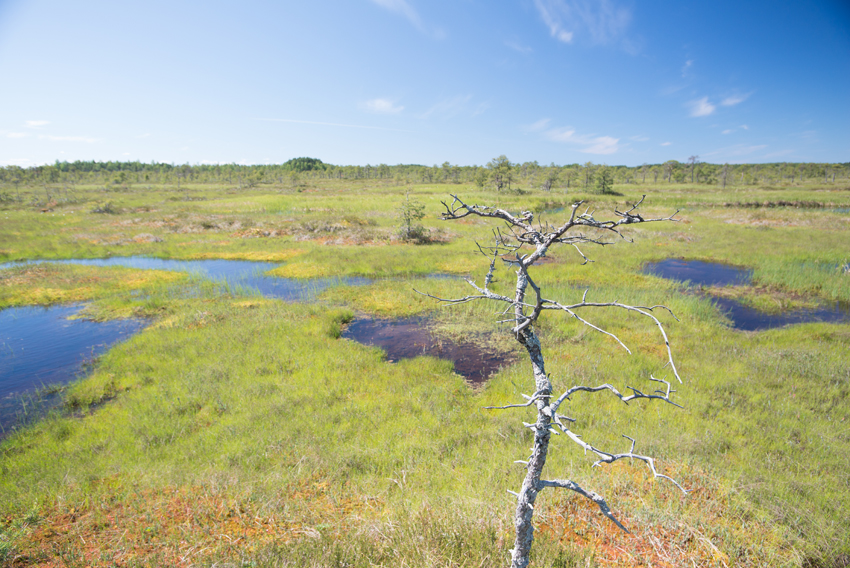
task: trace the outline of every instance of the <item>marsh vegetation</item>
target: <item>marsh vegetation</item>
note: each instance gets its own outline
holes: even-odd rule
[[[592,209],[611,210],[647,196],[642,209],[654,217],[680,208],[679,223],[628,227],[627,241],[595,252],[589,265],[559,250],[547,255],[534,280],[553,296],[615,298],[628,304],[667,304],[680,318],[667,326],[687,388],[677,394],[685,410],[629,407],[606,399],[586,400],[596,443],[615,447],[623,433],[645,441],[663,471],[694,491],[687,497],[649,480],[637,463],[592,469],[580,450],[550,455],[549,471],[569,471],[576,481],[597,490],[634,534],[625,536],[579,497],[548,493],[535,503],[537,531],[533,565],[542,566],[842,566],[850,556],[850,323],[813,321],[754,332],[733,329],[716,300],[646,271],[647,264],[679,259],[728,264],[750,271],[750,281],[713,284],[708,293],[740,300],[758,312],[802,310],[849,301],[850,187],[819,178],[746,179],[747,185],[693,183],[625,179],[613,169],[613,193],[599,194],[594,184],[556,182],[546,190],[517,171],[509,190],[497,191],[448,166],[440,179],[381,177],[265,175],[259,180],[244,171],[221,172],[211,179],[147,179],[139,171],[71,182],[18,179],[0,202],[0,262],[150,257],[150,267],[119,266],[121,262],[22,264],[0,268],[0,308],[85,302],[80,317],[100,321],[145,318],[146,328],[96,357],[87,375],[56,394],[61,402],[40,419],[14,429],[0,444],[0,559],[15,566],[207,565],[240,562],[257,566],[472,566],[505,564],[512,541],[513,488],[529,433],[515,417],[481,413],[480,407],[513,403],[528,388],[529,366],[513,355],[512,339],[492,308],[473,304],[442,311],[413,287],[445,298],[465,295],[464,280],[429,275],[479,276],[488,264],[470,243],[490,239],[491,225],[466,218],[447,226],[436,219],[449,192],[511,211],[532,210],[555,224],[574,200],[584,199]],[[566,319],[540,322],[554,387],[621,377],[619,387],[666,360],[650,331],[613,312],[599,322],[637,350],[631,357],[606,338]],[[401,359],[345,338],[357,321],[427,321],[432,342],[471,341],[488,353],[503,353],[505,364],[479,388],[471,388],[450,361],[430,356]],[[267,293],[252,283],[208,279],[202,271],[174,271],[169,261],[254,261],[271,288],[325,278],[333,285],[311,287],[309,296]],[[424,206],[424,218],[410,220],[430,236],[425,245],[399,238],[399,212],[407,199]],[[507,292],[513,273],[498,264],[492,289]]]

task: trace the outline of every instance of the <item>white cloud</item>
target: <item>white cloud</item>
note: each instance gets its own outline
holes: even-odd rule
[[[518,52],[526,55],[531,53],[534,51],[531,47],[520,44],[518,41],[510,40],[503,42],[506,46]]]
[[[28,133],[16,132],[10,132],[5,135],[9,138],[19,138],[28,137],[29,135]]]
[[[151,133],[146,133],[136,136],[136,138],[146,138],[151,136]]]
[[[375,4],[395,13],[400,14],[413,24],[420,31],[426,31],[421,19],[415,9],[405,0],[370,0]],[[444,32],[438,30],[437,37],[444,36]]]
[[[16,165],[20,166],[25,167],[31,164],[35,164],[34,160],[23,158],[12,159],[8,160],[0,161],[0,164],[7,165]]]
[[[672,143],[668,141],[668,142],[661,143],[660,145],[663,146],[670,146],[671,144]]]
[[[531,132],[538,131],[545,129],[551,121],[548,117],[543,119],[539,120],[525,128],[526,130]]]
[[[76,136],[65,136],[43,135],[39,135],[39,139],[43,139],[52,141],[63,142],[78,142],[93,143],[99,141],[99,140],[95,138]]]
[[[724,157],[731,157],[748,155],[768,147],[765,145],[745,145],[739,144],[732,146],[723,148],[706,153],[703,154],[703,157],[719,156]]]
[[[585,153],[596,154],[611,154],[616,153],[619,149],[618,145],[619,139],[608,136],[601,136],[593,139],[593,144],[585,149],[579,150]]]
[[[638,135],[630,137],[631,140],[637,142],[643,142],[648,141],[651,139],[649,137],[640,135]]]
[[[771,158],[783,157],[796,153],[796,150],[790,149],[785,149],[787,150],[782,150],[762,155],[762,159]]]
[[[738,104],[744,101],[749,97],[751,93],[740,95],[734,95],[727,97],[721,101],[720,105],[727,106],[733,106]]]
[[[271,118],[254,118],[254,120],[269,122],[274,122],[298,124],[335,127],[354,128],[380,130],[400,132],[416,132],[414,131],[390,128],[368,125],[346,124],[342,123],[334,123],[315,121],[310,121],[293,119]]]
[[[628,9],[618,6],[611,0],[534,0],[535,5],[544,23],[549,29],[551,36],[564,43],[571,43],[576,33],[589,36],[591,43],[598,44],[610,44],[622,38],[631,20],[631,13]]]
[[[735,131],[733,130],[735,129],[727,129],[723,131],[722,130],[722,134],[729,134]]]
[[[704,97],[701,99],[688,103],[691,109],[690,116],[695,117],[699,117],[711,115],[716,110],[716,106],[712,104],[708,101],[708,97]]]
[[[740,128],[744,130],[749,130],[749,126],[745,124],[743,125],[741,125]]]
[[[399,105],[395,105],[394,102],[388,99],[376,98],[363,103],[363,107],[368,111],[381,114],[398,114],[405,108]]]
[[[551,36],[565,43],[572,43],[573,33],[563,30],[560,23],[550,12],[546,5],[540,0],[535,0],[535,4],[544,22],[549,29]]]
[[[492,106],[487,101],[483,101],[478,104],[472,112],[472,117],[478,116],[482,114]]]
[[[616,153],[619,149],[619,139],[608,136],[577,135],[575,129],[570,127],[565,127],[561,128],[554,128],[544,132],[544,136],[551,141],[556,142],[573,144],[581,147],[579,151],[585,153],[606,155]]]
[[[472,95],[458,95],[453,97],[442,99],[422,114],[421,113],[420,118],[441,117],[452,117],[465,112],[469,111],[469,104],[472,99]],[[479,114],[480,104],[472,113]]]
[[[693,64],[693,60],[687,60],[682,68],[681,73],[682,77],[684,78],[687,76],[690,69]]]
[[[575,130],[568,127],[563,128],[558,128],[547,131],[545,135],[549,140],[557,142],[576,142],[575,134]]]
[[[39,128],[50,124],[50,121],[44,120],[27,120],[24,125],[28,128]]]

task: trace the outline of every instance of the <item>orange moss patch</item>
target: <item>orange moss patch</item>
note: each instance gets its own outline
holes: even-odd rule
[[[761,558],[756,555],[757,546],[747,551],[728,550],[724,540],[733,534],[746,534],[744,541],[774,542],[773,551],[780,549],[778,536],[767,526],[735,513],[730,494],[721,489],[716,479],[706,472],[700,472],[678,464],[670,465],[665,472],[691,491],[686,496],[664,479],[654,480],[645,466],[618,464],[609,468],[612,488],[604,491],[606,500],[615,516],[632,532],[628,535],[601,514],[596,504],[581,496],[564,494],[537,516],[537,530],[568,548],[590,551],[598,565],[615,567],[650,566],[661,568],[678,568],[684,566],[765,566],[783,562],[776,558]]]
[[[140,562],[159,566],[191,566],[210,557],[238,558],[272,544],[284,544],[297,539],[322,537],[339,538],[360,521],[366,501],[330,495],[327,482],[313,482],[287,489],[271,505],[236,496],[210,492],[202,487],[184,487],[132,492],[78,508],[69,508],[56,504],[42,513],[42,521],[19,542],[17,548],[27,553],[16,558],[11,565],[18,567],[58,568],[65,566],[67,557],[79,559],[81,565],[92,567],[132,566]],[[277,506],[282,502],[290,506]]]

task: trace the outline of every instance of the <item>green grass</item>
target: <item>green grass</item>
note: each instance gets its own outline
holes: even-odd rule
[[[60,207],[52,215],[24,209],[0,210],[1,258],[65,258],[144,254],[175,258],[249,258],[281,261],[283,276],[361,275],[379,278],[369,286],[329,288],[315,305],[288,304],[197,281],[137,282],[142,270],[60,266],[0,271],[6,305],[32,304],[31,284],[62,291],[43,302],[91,299],[87,314],[97,319],[141,315],[155,319],[148,329],[102,356],[92,375],[65,390],[65,407],[2,442],[0,453],[0,554],[29,566],[48,561],[106,566],[116,558],[131,565],[170,565],[187,556],[200,563],[246,561],[258,566],[474,566],[503,564],[512,543],[511,502],[504,490],[517,488],[522,472],[511,462],[522,458],[530,439],[521,423],[532,411],[486,412],[481,407],[515,402],[532,388],[522,359],[493,378],[481,392],[468,388],[445,361],[428,358],[385,363],[379,350],[339,339],[340,329],[357,311],[382,316],[428,315],[438,333],[451,337],[474,335],[507,347],[512,343],[492,305],[474,303],[446,309],[413,290],[454,298],[473,291],[462,279],[423,278],[434,272],[483,279],[488,264],[471,243],[491,239],[492,225],[476,221],[447,224],[434,219],[449,192],[512,209],[557,208],[576,194],[496,195],[461,186],[414,186],[415,197],[427,205],[426,225],[442,238],[439,244],[412,246],[393,240],[403,188],[385,184],[329,180],[296,192],[253,189],[235,196],[211,185],[176,191],[132,189],[122,192],[79,191],[81,202]],[[725,208],[724,203],[785,200],[849,202],[850,194],[814,187],[722,192],[702,186],[616,187],[624,196],[587,196],[598,215],[647,191],[647,215],[667,215],[682,206],[681,222],[634,226],[615,247],[581,249],[595,262],[582,266],[575,250],[562,248],[532,273],[547,297],[577,302],[586,288],[589,299],[671,307],[679,321],[662,314],[684,382],[676,396],[686,409],[652,404],[624,405],[611,396],[577,396],[565,409],[587,441],[612,450],[627,450],[623,433],[638,439],[638,450],[657,456],[661,468],[695,490],[687,498],[634,464],[594,469],[578,447],[556,437],[546,471],[602,493],[635,534],[620,535],[581,499],[548,492],[537,503],[536,566],[636,565],[837,566],[850,552],[850,490],[846,464],[850,462],[850,328],[846,325],[809,324],[756,333],[731,332],[709,300],[686,294],[678,285],[641,273],[644,263],[675,257],[725,262],[753,268],[756,285],[739,293],[759,304],[767,296],[803,302],[850,299],[846,276],[835,268],[846,260],[850,222],[826,210]],[[631,356],[609,339],[553,312],[540,321],[541,341],[556,390],[577,383],[604,383],[648,389],[648,375],[665,376],[665,352],[651,321],[608,309],[583,314],[618,335],[635,353]],[[512,274],[500,265],[493,288],[508,293]],[[106,196],[116,204],[117,214],[89,213]],[[161,239],[134,239],[142,231]]]
[[[49,305],[57,303],[74,303],[134,291],[151,293],[155,289],[187,280],[186,275],[160,270],[145,270],[120,267],[99,267],[38,263],[17,266],[0,271],[0,308],[28,305]]]

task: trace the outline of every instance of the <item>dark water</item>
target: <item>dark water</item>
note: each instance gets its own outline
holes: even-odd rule
[[[354,340],[365,345],[378,346],[386,351],[388,361],[427,355],[453,361],[454,370],[474,385],[480,385],[503,366],[512,362],[511,358],[506,354],[484,349],[473,343],[456,343],[436,338],[428,331],[426,319],[420,318],[389,319],[377,319],[364,317],[355,320],[342,332],[342,337]]]
[[[755,331],[786,326],[793,324],[815,322],[826,322],[839,323],[850,322],[850,306],[835,303],[821,306],[815,309],[791,310],[776,314],[764,313],[742,304],[736,300],[707,295],[725,314],[730,321],[733,328],[748,331]],[[751,270],[723,264],[673,259],[668,259],[660,262],[647,264],[644,271],[664,278],[686,282],[694,286],[737,286],[750,284],[752,276]]]
[[[22,398],[36,389],[49,385],[65,384],[72,380],[83,367],[84,363],[102,354],[114,344],[127,338],[143,328],[146,322],[139,320],[118,320],[99,323],[86,320],[69,320],[68,317],[79,311],[80,305],[45,307],[10,308],[0,311],[0,428],[7,430],[23,409]]]
[[[21,415],[30,403],[36,403],[43,410],[56,400],[45,400],[35,395],[43,386],[67,384],[81,374],[85,363],[104,352],[115,343],[128,338],[143,328],[146,322],[139,320],[121,320],[102,322],[66,319],[79,310],[81,306],[53,306],[48,308],[38,307],[12,308],[0,311],[0,435],[12,425],[21,421]],[[226,284],[233,289],[253,290],[264,296],[291,301],[311,301],[326,288],[342,284],[361,285],[373,281],[365,278],[327,278],[300,280],[264,276],[265,272],[279,265],[273,263],[226,260],[179,261],[144,257],[118,257],[106,259],[83,259],[48,262],[97,266],[123,266],[135,268],[180,271]],[[29,263],[2,263],[0,269],[11,267]]]
[[[216,259],[186,261],[133,256],[131,257],[116,257],[105,259],[84,259],[53,261],[46,261],[53,263],[98,266],[122,266],[134,268],[178,271],[224,283],[233,288],[239,288],[256,291],[264,296],[291,301],[307,301],[312,300],[325,289],[338,285],[362,285],[370,283],[372,279],[353,277],[340,277],[318,278],[306,280],[280,278],[264,275],[265,272],[281,265],[275,263]],[[13,263],[0,265],[0,269],[16,265]]]
[[[729,265],[692,260],[667,259],[656,263],[650,263],[645,266],[645,271],[663,278],[688,282],[694,285],[711,286],[746,285],[751,282],[752,274],[751,270]]]

